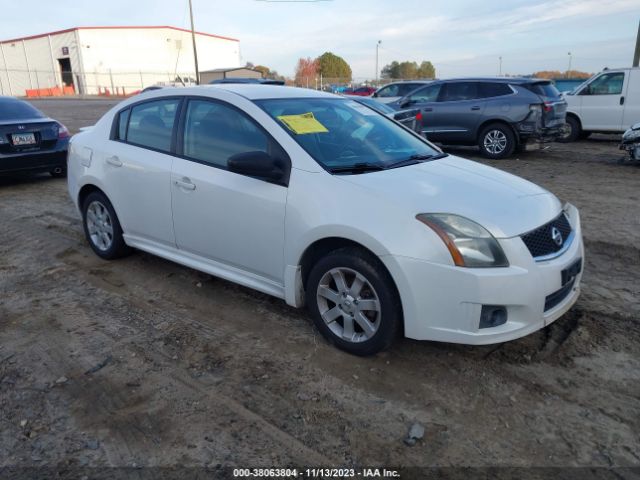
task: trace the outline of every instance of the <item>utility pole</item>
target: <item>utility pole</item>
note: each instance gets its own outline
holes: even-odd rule
[[[567,73],[566,74],[566,78],[569,78],[570,73],[571,69],[572,60],[572,56],[571,52],[568,52],[569,60]]]
[[[195,33],[193,16],[192,1],[193,0],[189,0],[189,7],[190,17],[191,29],[193,48],[194,60],[196,80],[196,85],[200,85],[198,62]]]
[[[499,56],[499,76],[502,76],[502,56]]]
[[[632,67],[638,67],[640,64],[640,21],[639,24],[637,36],[635,49],[633,63]]]
[[[383,41],[379,40],[378,41],[376,45],[376,67],[375,78],[376,88],[378,85],[379,65],[379,47],[382,42]]]

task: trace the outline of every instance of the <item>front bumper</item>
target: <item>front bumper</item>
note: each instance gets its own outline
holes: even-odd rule
[[[43,151],[27,152],[22,152],[8,155],[6,154],[0,154],[0,173],[7,174],[25,172],[47,172],[57,168],[66,168],[67,164],[67,157],[68,141],[59,141],[55,149]]]
[[[572,242],[561,256],[537,263],[519,237],[499,240],[511,265],[505,268],[465,268],[432,263],[413,258],[391,255],[381,257],[396,282],[401,297],[405,322],[405,335],[410,338],[479,345],[497,343],[511,340],[524,336],[550,324],[570,309],[579,296],[582,270],[576,277],[568,292],[559,303],[545,311],[545,300],[563,287],[561,272],[569,267],[579,259],[584,259],[584,249],[577,210],[573,209],[571,223],[575,234]],[[479,328],[482,305],[505,306],[508,318],[506,323],[492,328]]]

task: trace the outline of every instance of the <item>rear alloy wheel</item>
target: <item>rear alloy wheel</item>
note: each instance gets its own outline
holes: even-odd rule
[[[491,124],[484,128],[481,133],[479,139],[479,146],[482,153],[486,158],[499,159],[508,157],[514,152],[517,143],[515,135],[509,126],[497,123]]]
[[[103,259],[113,259],[118,258],[130,253],[131,249],[125,244],[122,234],[122,230],[114,210],[111,204],[105,195],[100,192],[93,192],[87,196],[83,204],[83,224],[86,238],[94,252]]]
[[[312,269],[309,276],[306,293],[308,306],[314,319],[315,325],[325,338],[343,350],[356,355],[371,355],[389,347],[397,335],[402,316],[397,293],[390,277],[384,268],[375,258],[356,248],[345,248],[333,252],[319,261]]]
[[[580,122],[573,116],[571,115],[566,117],[566,133],[557,139],[558,142],[564,143],[568,143],[573,142],[581,138],[582,133],[581,128]]]

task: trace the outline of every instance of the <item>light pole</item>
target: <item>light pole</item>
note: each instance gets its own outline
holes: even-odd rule
[[[502,56],[499,56],[499,76],[502,76]]]
[[[191,29],[193,48],[194,60],[196,80],[196,85],[200,84],[199,74],[198,61],[196,45],[196,39],[195,35],[193,15],[192,2],[193,1],[189,0],[189,7],[190,17]]]
[[[375,78],[376,88],[378,85],[379,65],[379,47],[382,42],[381,40],[378,40],[376,44],[376,67]]]
[[[568,79],[570,74],[572,61],[572,56],[571,52],[568,52],[569,59],[568,68],[566,75],[566,76]]]

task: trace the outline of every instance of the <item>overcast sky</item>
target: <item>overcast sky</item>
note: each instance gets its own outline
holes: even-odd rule
[[[351,64],[355,79],[372,78],[375,74],[375,43],[381,39],[380,68],[393,60],[432,60],[440,77],[497,74],[500,55],[504,74],[523,74],[545,69],[566,70],[572,52],[572,68],[592,72],[598,71],[605,67],[630,66],[640,17],[640,0],[339,0],[299,3],[256,0],[193,0],[196,30],[238,38],[241,42],[242,61],[266,65],[285,75],[292,75],[298,57],[315,56],[331,51],[345,58]],[[12,0],[3,0],[0,33],[2,39],[22,36],[78,26],[117,25],[159,25],[188,26],[187,0],[33,0],[27,4]]]

